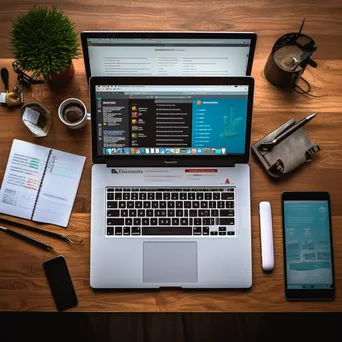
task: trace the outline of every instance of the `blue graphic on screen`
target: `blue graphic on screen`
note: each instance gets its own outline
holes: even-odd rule
[[[227,154],[243,154],[245,150],[247,111],[247,97],[239,98],[193,98],[192,115],[192,147],[215,148],[225,148]]]
[[[332,276],[330,230],[328,201],[285,201],[284,206],[285,232],[287,279],[287,285],[288,289],[323,289],[332,288],[333,281]]]

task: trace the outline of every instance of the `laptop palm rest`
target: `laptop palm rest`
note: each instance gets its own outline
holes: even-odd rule
[[[198,282],[197,242],[144,242],[143,247],[143,283],[150,283],[171,284],[194,283]]]

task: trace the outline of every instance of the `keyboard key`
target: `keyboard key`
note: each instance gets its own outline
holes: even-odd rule
[[[171,201],[168,201],[167,203],[167,207],[170,208],[174,208],[175,206],[175,202]]]
[[[118,192],[116,192],[115,195],[115,200],[122,200],[122,193]]]
[[[159,225],[164,226],[170,226],[171,224],[171,219],[169,218],[159,218]]]
[[[107,221],[107,225],[119,226],[123,226],[124,224],[124,218],[108,218]]]
[[[236,234],[235,233],[234,231],[228,231],[227,234],[228,235],[232,236]]]
[[[142,202],[140,201],[136,201],[135,204],[135,208],[138,209],[142,208]]]
[[[140,227],[132,227],[132,235],[140,235],[141,231]]]
[[[156,200],[162,200],[162,193],[159,192],[155,194],[157,195],[155,196],[156,198]]]
[[[166,217],[166,210],[158,209],[160,210],[155,210],[155,216],[158,217]]]
[[[152,208],[158,208],[158,202],[156,201],[152,201]]]
[[[180,222],[180,219],[178,218],[172,218],[172,226],[178,226]]]
[[[130,193],[123,193],[123,200],[130,200]]]
[[[189,216],[192,217],[198,217],[198,211],[196,210],[189,210]]]
[[[214,218],[209,218],[209,225],[214,225],[215,223],[215,222]]]
[[[127,226],[131,226],[133,221],[131,217],[129,217],[125,219],[125,225]]]
[[[107,200],[109,201],[114,200],[114,193],[107,193]]]
[[[201,218],[194,218],[194,225],[198,226],[199,224],[201,226],[202,225],[202,221]]]
[[[138,209],[138,217],[145,217],[145,210],[144,209],[140,209],[139,211]]]
[[[130,227],[124,227],[123,231],[123,235],[130,235]]]
[[[108,201],[107,204],[107,208],[117,208],[118,205],[116,201]]]
[[[187,226],[188,224],[188,218],[181,218],[180,221],[180,225],[182,225]]]
[[[127,204],[127,208],[130,208],[128,209],[133,208],[134,208],[134,202],[132,201],[128,201]]]
[[[235,223],[235,222],[234,218],[230,218],[226,217],[228,218],[219,218],[219,224],[222,225],[234,225]]]
[[[234,210],[220,210],[220,217],[234,216]]]
[[[141,218],[134,218],[133,221],[134,226],[140,226],[141,224]]]
[[[164,193],[163,196],[163,200],[170,200],[170,196],[171,198],[170,193]]]
[[[183,210],[183,215],[184,217],[188,217],[189,215],[189,211],[190,210],[187,209]]]
[[[183,210],[176,210],[176,216],[178,217],[182,217],[183,215]]]
[[[137,210],[133,209],[131,210],[129,210],[129,217],[136,217],[137,215]]]
[[[199,202],[197,201],[193,201],[192,204],[192,208],[199,208]]]
[[[222,231],[226,231],[226,227],[219,227],[219,231],[222,232]]]
[[[178,200],[178,193],[177,192],[173,192],[171,195],[171,199],[174,200]]]
[[[213,194],[213,199],[216,200],[220,200],[220,193],[217,193],[217,192]]]
[[[201,235],[202,231],[201,233],[201,227],[194,227],[193,230],[193,234],[196,235]]]
[[[205,225],[206,226],[211,225],[210,220],[212,219],[205,217],[207,218],[203,218],[203,225]]]
[[[115,235],[122,235],[122,227],[115,227]]]
[[[183,208],[183,202],[181,201],[176,201],[176,208]]]
[[[150,200],[154,200],[155,198],[155,194],[153,193],[148,193],[147,197],[149,201]]]
[[[175,210],[171,209],[167,211],[167,216],[172,217],[176,216],[175,215]]]
[[[109,188],[108,190],[107,188],[107,192],[114,192],[114,189],[113,188]]]
[[[187,194],[185,193],[180,193],[179,198],[181,200],[186,200],[187,198]]]
[[[209,208],[214,209],[216,208],[216,202],[214,201],[210,201],[209,204]]]
[[[143,227],[142,230],[142,235],[192,235],[192,227],[184,227],[186,226],[181,227],[163,226],[161,227]]]
[[[201,201],[200,203],[200,207],[203,208],[208,208],[208,202],[204,201]]]
[[[118,208],[125,209],[126,207],[126,202],[122,201],[120,201],[118,206],[120,207]]]
[[[134,200],[138,200],[138,193],[137,192],[133,192],[131,195],[131,199]]]
[[[218,232],[216,231],[212,231],[211,230],[210,235],[218,235]]]
[[[208,209],[200,209],[202,210],[198,210],[198,215],[199,217],[210,216],[210,210]]]
[[[226,235],[226,232],[221,231],[220,230],[219,235]]]
[[[107,216],[110,217],[119,217],[120,215],[120,210],[107,210]]]
[[[224,208],[225,208],[225,206],[224,201],[218,201],[217,204],[217,208],[221,209]]]
[[[121,210],[121,217],[128,217],[128,211],[126,208],[125,210]]]
[[[191,208],[191,201],[184,201],[184,208]]]
[[[234,200],[234,193],[232,192],[223,192],[221,195],[221,199],[224,200]]]
[[[149,217],[153,217],[153,211],[151,208],[150,210],[146,210],[146,216]]]
[[[130,192],[130,189],[129,188],[125,188],[121,190],[125,192]]]
[[[153,225],[157,225],[158,223],[158,222],[157,218],[153,217],[152,219],[151,217],[151,223],[149,224]]]
[[[107,227],[107,235],[114,235],[114,227]]]
[[[147,198],[147,194],[145,192],[141,192],[139,195],[139,200],[146,200]]]
[[[188,194],[188,199],[191,200],[195,200],[195,193],[191,192],[189,193]]]
[[[209,227],[203,227],[203,235],[209,235]]]
[[[159,204],[159,208],[163,208],[162,209],[166,208],[166,201],[160,201]]]
[[[204,198],[204,197],[203,193],[196,193],[196,199],[199,200],[203,200]]]
[[[226,201],[226,208],[232,208],[230,209],[234,208],[234,201]]]
[[[205,198],[204,196],[205,200],[212,200],[212,193],[210,192],[206,193],[205,194]]]
[[[149,225],[149,223],[150,219],[148,218],[142,218],[142,225]]]
[[[211,212],[211,216],[216,217],[220,216],[219,215],[219,211],[216,209],[212,209]]]
[[[151,202],[147,201],[144,201],[143,203],[143,207],[146,209],[151,207]]]

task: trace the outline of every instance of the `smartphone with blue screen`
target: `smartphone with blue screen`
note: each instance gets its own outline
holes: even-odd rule
[[[333,300],[335,297],[335,290],[331,220],[330,201],[330,196],[328,192],[283,192],[282,197],[283,235],[283,247],[285,271],[285,295],[287,300]]]

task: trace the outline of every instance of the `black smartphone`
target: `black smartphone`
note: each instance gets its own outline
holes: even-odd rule
[[[72,281],[71,277],[69,273],[65,259],[63,256],[58,256],[44,262],[43,266],[50,288],[58,311],[62,311],[73,307],[77,305],[78,301],[77,297]]]
[[[330,196],[328,192],[283,192],[282,197],[283,235],[283,246],[285,273],[285,295],[288,300],[333,300],[335,296],[335,290],[332,241],[330,203]]]

